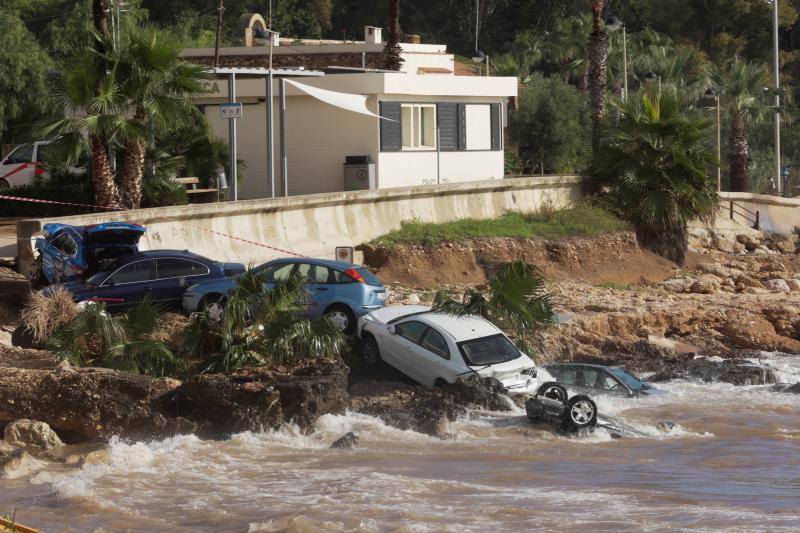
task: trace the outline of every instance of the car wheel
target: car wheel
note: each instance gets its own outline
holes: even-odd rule
[[[361,344],[361,357],[368,365],[377,365],[382,361],[378,344],[374,337],[370,336],[365,336]]]
[[[207,319],[214,324],[220,323],[224,317],[224,298],[219,295],[210,295],[203,298],[200,306]]]
[[[9,183],[6,179],[2,178],[0,178],[0,189],[6,189],[10,188],[10,184]]]
[[[540,386],[537,392],[538,395],[563,402],[567,402],[568,395],[567,390],[561,385],[555,382],[546,382]]]
[[[347,335],[354,333],[356,325],[355,315],[349,307],[342,305],[336,305],[329,308],[328,309],[325,314],[338,329]]]
[[[595,426],[597,418],[597,408],[595,403],[590,397],[583,395],[577,395],[567,401],[567,408],[564,414],[566,422],[575,429],[580,429]]]

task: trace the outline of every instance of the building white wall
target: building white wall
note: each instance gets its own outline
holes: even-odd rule
[[[417,151],[415,152],[381,152],[378,159],[378,187],[383,188],[402,187],[433,184],[437,184],[437,151]],[[502,179],[504,174],[504,159],[502,151],[463,151],[459,152],[440,152],[438,162],[441,183],[454,183],[494,179]]]
[[[336,108],[308,96],[288,96],[287,100],[286,127],[289,191],[290,195],[343,191],[343,165],[346,155],[368,155],[377,160],[379,144],[377,119]],[[265,198],[270,196],[270,187],[266,172],[267,162],[266,106],[264,102],[244,106],[242,119],[237,120],[238,158],[247,164],[242,173],[246,178],[239,185],[239,199]],[[280,175],[279,102],[276,96],[274,104],[274,141],[276,194],[283,195],[283,190]],[[219,106],[207,105],[206,110],[214,136],[228,142],[228,122],[219,117]],[[377,105],[373,100],[369,107],[376,109]]]

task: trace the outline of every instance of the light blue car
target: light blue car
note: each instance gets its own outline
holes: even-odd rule
[[[254,269],[264,273],[268,284],[272,286],[288,279],[291,275],[296,274],[308,280],[309,304],[307,314],[309,318],[314,319],[327,314],[340,329],[348,335],[355,331],[358,318],[372,311],[384,307],[387,293],[381,281],[365,267],[353,264],[321,259],[298,259],[275,259]],[[191,285],[183,294],[183,309],[189,313],[205,311],[210,321],[222,321],[226,296],[236,285],[238,278],[226,278]]]

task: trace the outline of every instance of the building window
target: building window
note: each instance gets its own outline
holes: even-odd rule
[[[492,135],[491,106],[487,104],[481,104],[473,105],[466,105],[466,150],[492,150]]]
[[[406,150],[417,150],[436,149],[436,106],[432,104],[403,104],[401,108],[402,149]]]

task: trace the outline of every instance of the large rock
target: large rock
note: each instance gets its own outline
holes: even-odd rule
[[[792,292],[786,280],[779,278],[771,279],[764,282],[764,287],[772,292],[787,293]]]
[[[50,427],[47,423],[25,419],[18,420],[6,425],[4,433],[5,441],[11,444],[25,447],[40,451],[44,451],[63,446],[63,443],[59,437]]]
[[[433,436],[442,437],[447,436],[449,423],[467,414],[468,409],[479,409],[501,411],[507,411],[512,408],[507,399],[506,390],[499,381],[492,378],[482,378],[473,377],[435,388],[419,386],[411,386],[399,383],[377,382],[368,381],[355,384],[350,391],[350,410],[379,417],[387,424],[405,430],[411,430]]]
[[[183,418],[196,426],[195,432],[204,437],[213,438],[224,438],[241,431],[259,431],[269,428],[275,428],[286,422],[294,423],[302,427],[309,427],[323,414],[344,412],[347,405],[347,384],[348,368],[340,359],[306,361],[293,368],[280,368],[276,370],[269,367],[251,369],[232,375],[200,375],[184,382],[178,387],[158,400],[159,404],[167,416]]]
[[[701,294],[712,294],[720,290],[720,282],[719,278],[711,274],[704,274],[693,283],[690,289],[692,293]]]
[[[787,353],[800,353],[800,341],[779,334],[772,323],[763,316],[743,311],[734,318],[728,320],[721,324],[719,331],[725,338],[726,343],[733,348],[755,350],[781,351]]]
[[[313,424],[320,415],[331,412],[342,412],[346,405],[347,368],[341,361],[311,360],[281,371],[264,368],[234,376],[211,375],[197,377],[181,383],[114,371],[80,369],[74,372],[0,367],[0,424],[24,418],[47,422],[66,442],[80,442],[106,438],[116,435],[133,438],[161,438],[175,434],[194,432],[207,437],[223,437],[238,431],[274,428],[290,420],[302,426]]]

